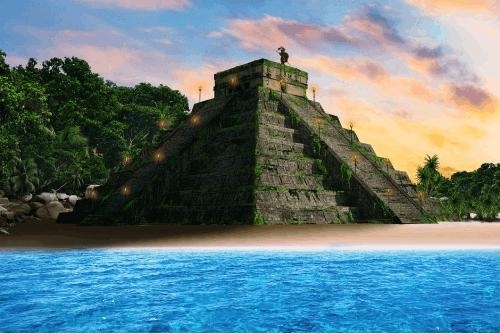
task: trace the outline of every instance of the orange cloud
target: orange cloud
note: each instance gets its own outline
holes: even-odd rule
[[[313,69],[346,80],[358,80],[362,78],[366,78],[370,80],[378,80],[386,76],[387,73],[383,65],[369,59],[360,57],[356,58],[340,59],[333,58],[321,55],[307,58],[297,58],[295,61],[297,67]]]
[[[463,149],[465,148],[469,148],[469,146],[467,142],[460,142],[453,139],[453,134],[434,131],[430,131],[425,134],[425,136],[430,143],[432,145],[435,147],[440,149],[446,146],[455,146]]]
[[[488,14],[495,13],[500,13],[500,8],[498,0],[407,0],[407,3],[420,8],[422,10],[436,14],[442,14],[447,15],[451,12],[481,13]]]
[[[80,0],[80,2],[88,3],[88,4],[96,6],[111,7],[119,7],[132,10],[144,10],[148,11],[169,10],[182,10],[190,6],[191,2],[190,0],[123,0]]]
[[[199,98],[202,101],[214,98],[213,88],[214,84],[214,73],[230,68],[231,66],[223,68],[217,68],[212,65],[205,65],[205,66],[193,68],[184,66],[178,67],[171,71],[172,82],[175,82],[175,87],[172,87],[184,93],[188,98],[191,109],[193,104],[198,102]],[[201,99],[199,89],[201,86]]]
[[[274,50],[281,45],[287,48],[294,46],[297,49],[317,49],[323,45],[332,43],[351,44],[356,42],[344,30],[333,27],[311,24],[306,24],[292,20],[288,20],[273,16],[266,15],[261,19],[257,20],[243,19],[231,19],[227,27],[217,31],[213,31],[208,34],[208,37],[215,38],[222,38],[225,36],[229,36],[237,40],[239,44],[243,49],[251,51]]]

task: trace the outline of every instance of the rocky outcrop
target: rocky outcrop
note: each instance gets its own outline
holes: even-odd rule
[[[71,212],[77,201],[82,198],[75,195],[68,195],[64,193],[54,193],[44,192],[36,195],[25,195],[18,199],[12,200],[6,197],[0,197],[0,234],[10,234],[9,230],[13,228],[18,224],[23,223],[35,223],[39,222],[43,219],[57,220],[59,214],[64,213]]]
[[[68,208],[67,210],[62,203],[58,201],[52,201],[36,210],[35,216],[44,219],[57,219],[60,213],[63,212],[68,212]]]

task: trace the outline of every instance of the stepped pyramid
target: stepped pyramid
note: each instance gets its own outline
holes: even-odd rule
[[[142,159],[112,175],[107,183],[99,189],[98,198],[79,201],[73,213],[60,215],[60,222],[78,222],[83,224],[142,223],[146,222],[188,224],[286,224],[315,223],[319,224],[380,221],[398,223],[418,223],[424,213],[407,173],[394,169],[389,160],[377,156],[370,145],[361,143],[352,129],[344,129],[337,117],[326,113],[318,102],[308,100],[306,96],[308,74],[300,69],[261,59],[215,74],[214,99],[195,104],[188,120],[172,131],[155,152],[144,152]]]

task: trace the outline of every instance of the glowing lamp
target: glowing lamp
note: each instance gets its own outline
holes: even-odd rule
[[[157,163],[158,163],[162,162],[165,158],[165,153],[159,150],[155,152],[154,152],[153,156],[153,160]]]
[[[122,161],[124,165],[128,165],[132,161],[131,157],[130,157],[126,155],[124,157],[123,155]]]
[[[166,119],[160,119],[158,123],[159,128],[161,129],[165,129],[168,125],[168,120]]]
[[[125,196],[126,196],[130,195],[131,191],[131,187],[128,185],[123,185],[120,190],[121,194]]]

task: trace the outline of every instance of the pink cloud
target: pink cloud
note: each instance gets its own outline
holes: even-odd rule
[[[271,16],[266,16],[262,19],[257,21],[252,20],[238,19],[230,20],[228,28],[224,28],[219,32],[213,32],[209,35],[219,38],[226,35],[234,38],[238,40],[241,47],[246,50],[254,51],[264,49],[275,49],[280,46],[276,44],[279,44],[287,46],[290,42],[290,37],[279,28],[279,23],[283,21],[282,19]]]
[[[406,2],[419,8],[426,13],[445,15],[452,13],[488,14],[489,15],[493,13],[500,14],[500,3],[496,0],[473,0],[469,1],[449,0],[406,0]]]
[[[106,7],[117,7],[133,10],[160,11],[158,10],[182,10],[186,8],[191,5],[191,0],[79,0],[82,2],[90,4],[90,5]]]
[[[275,49],[281,45],[287,47],[290,45],[303,48],[318,48],[317,43],[336,43],[349,44],[354,42],[349,36],[340,30],[333,27],[329,27],[318,25],[301,23],[293,20],[288,20],[273,16],[265,15],[262,19],[258,20],[238,19],[233,19],[229,21],[228,27],[221,30],[212,32],[207,35],[213,38],[221,38],[225,36],[229,36],[236,39],[243,49],[253,51],[265,49]]]
[[[491,99],[487,92],[480,88],[475,86],[469,85],[452,85],[451,88],[452,93],[456,101],[460,102],[463,101],[472,105],[472,106],[479,107],[483,106],[485,103]]]
[[[292,51],[290,60],[293,65],[298,57],[330,49],[332,45],[344,51],[369,54],[376,60],[371,64],[386,62],[395,60],[407,65],[410,70],[416,70],[433,79],[437,78],[454,82],[476,82],[478,78],[461,59],[450,50],[446,50],[442,45],[432,45],[402,36],[397,30],[394,22],[388,17],[386,10],[373,6],[364,6],[351,14],[346,16],[338,26],[330,26],[314,24],[305,24],[295,21],[267,15],[260,19],[255,20],[245,19],[234,19],[228,21],[228,26],[218,31],[209,32],[208,36],[215,39],[221,39],[226,36],[235,39],[242,49],[250,51],[274,50],[280,44]],[[384,74],[379,67],[366,64],[361,74],[376,77]],[[343,64],[344,72],[348,72],[353,66]],[[389,52],[391,57],[386,57]]]
[[[80,45],[60,44],[51,49],[51,56],[60,58],[74,56],[84,59],[91,65],[93,71],[108,79],[115,77],[121,73],[126,73],[125,69],[129,70],[129,67],[143,59],[144,55],[139,52],[128,49],[124,47],[103,47],[91,45]]]
[[[317,56],[305,58],[297,58],[294,65],[297,66],[308,69],[313,69],[319,72],[327,73],[329,75],[339,77],[345,80],[359,80],[363,78],[366,78],[370,80],[380,79],[386,76],[387,74],[386,70],[383,65],[367,58],[356,58],[338,59],[321,55],[317,55]]]

